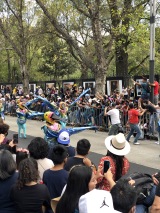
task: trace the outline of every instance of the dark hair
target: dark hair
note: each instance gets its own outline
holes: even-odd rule
[[[107,153],[106,157],[107,156],[109,156],[114,160],[116,169],[115,174],[115,181],[119,180],[122,176],[122,170],[124,165],[124,161],[122,160],[124,160],[124,156],[119,156],[112,153],[108,150]]]
[[[62,145],[58,145],[54,146],[51,153],[50,158],[53,162],[55,165],[60,164],[67,158],[68,154],[66,147],[65,147]]]
[[[142,75],[142,79],[146,81],[147,81],[147,77],[143,76]]]
[[[67,183],[66,189],[60,200],[58,204],[57,203],[56,213],[72,213],[78,206],[78,202],[80,197],[85,194],[89,191],[88,185],[91,179],[92,175],[92,169],[89,167],[81,165],[79,165],[72,167],[72,169],[70,171]]]
[[[19,169],[19,165],[21,161],[27,158],[28,158],[28,153],[27,152],[17,151],[16,154],[16,159],[17,169]]]
[[[134,104],[133,103],[129,103],[129,108],[132,109],[134,108]]]
[[[31,182],[32,181],[37,181],[39,177],[38,166],[37,161],[35,159],[31,158],[27,158],[23,160],[22,160],[19,165],[19,174],[17,184],[17,188],[19,189],[23,188],[26,184]]]
[[[91,146],[90,142],[86,139],[82,139],[78,141],[77,144],[76,151],[77,149],[77,154],[81,155],[85,155],[84,156],[88,154],[89,151]]]
[[[131,209],[132,207],[136,205],[137,195],[137,194],[134,188],[128,182],[128,180],[122,179],[121,179],[114,185],[110,192],[112,196],[113,200],[114,209],[121,212],[126,213],[128,213]]]
[[[2,134],[6,135],[7,134],[9,129],[9,125],[5,123],[0,123],[0,134]]]
[[[47,142],[42,138],[41,137],[37,137],[33,139],[28,146],[28,151],[29,149],[30,156],[37,160],[39,159],[43,159],[48,156],[49,151],[49,147]]]
[[[12,176],[16,170],[16,164],[11,153],[7,150],[0,150],[0,180],[4,180]]]

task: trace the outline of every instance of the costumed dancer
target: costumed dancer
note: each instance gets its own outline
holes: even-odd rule
[[[17,119],[18,131],[18,135],[21,139],[22,137],[21,130],[23,130],[23,137],[26,138],[26,124],[28,109],[27,110],[23,102],[20,102],[18,105],[18,107],[16,111],[17,115]]]
[[[4,107],[4,102],[1,98],[0,100],[0,118],[1,116],[2,120],[5,120]]]
[[[60,131],[61,127],[61,125],[64,125],[63,119],[62,121],[61,118],[54,114],[56,113],[49,111],[47,112],[44,113],[44,118],[46,122],[46,124],[40,129],[43,129],[45,136],[44,138],[50,146],[58,144],[57,143],[57,141],[55,137],[47,137],[47,132],[53,132],[58,133]]]
[[[67,111],[68,113],[68,108],[65,102],[60,102],[59,107],[59,109],[58,109],[60,113],[61,118],[66,121],[62,123],[62,128],[65,128],[66,126],[66,124],[68,120]]]

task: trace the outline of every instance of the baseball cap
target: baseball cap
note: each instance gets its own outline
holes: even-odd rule
[[[95,189],[91,191],[80,197],[79,204],[79,213],[113,213],[118,213],[118,211],[114,210],[112,197],[110,193],[110,192],[103,190],[99,190]]]
[[[58,143],[66,145],[70,143],[70,139],[69,132],[68,133],[67,129],[63,129],[59,131],[58,140],[57,138],[58,142]]]

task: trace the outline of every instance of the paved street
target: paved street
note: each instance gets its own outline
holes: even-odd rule
[[[142,140],[144,141],[140,141],[141,145],[133,145],[131,142],[131,151],[127,156],[127,157],[131,163],[131,167],[130,172],[134,172],[135,171],[149,173],[151,174],[155,172],[160,169],[160,146],[155,144],[153,140],[152,141],[146,140]],[[71,136],[71,144],[75,147],[78,140],[84,138],[88,139],[91,143],[91,152],[89,156],[96,165],[98,165],[99,160],[102,156],[106,154],[106,149],[104,143],[105,138],[107,137],[107,133],[98,131],[96,132],[93,130],[88,130]],[[39,121],[32,120],[28,120],[27,123],[27,139],[20,139],[19,143],[19,147],[26,147],[33,137],[42,137],[44,136],[42,131],[41,128],[44,124],[43,122]],[[9,139],[10,137],[11,139],[13,132],[17,132],[17,130],[16,117],[6,116],[6,123],[10,125]],[[133,138],[131,138],[132,142]]]

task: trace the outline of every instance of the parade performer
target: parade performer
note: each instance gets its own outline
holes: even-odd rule
[[[21,139],[22,135],[21,134],[21,130],[23,130],[23,137],[26,138],[26,120],[29,119],[34,118],[32,117],[43,116],[44,114],[44,113],[32,111],[28,109],[26,105],[22,102],[19,102],[17,106],[18,106],[17,111],[16,109],[17,117],[18,133],[18,135]]]
[[[57,141],[55,137],[47,137],[47,133],[50,132],[58,133],[60,130],[60,129],[64,127],[66,123],[65,122],[64,120],[63,120],[53,112],[49,111],[49,112],[44,113],[44,118],[46,122],[46,124],[40,129],[43,129],[45,135],[44,139],[50,144],[57,144]]]
[[[60,113],[60,117],[66,121],[65,123],[63,123],[63,128],[67,127],[66,126],[66,122],[67,122],[68,118],[67,114],[68,110],[68,108],[65,102],[60,102],[59,107],[59,109],[58,109]]]
[[[22,102],[21,101],[18,105],[18,107],[16,111],[17,115],[17,119],[18,131],[18,135],[21,139],[22,137],[21,130],[23,130],[23,137],[26,138],[26,122],[28,110],[26,109],[24,103]]]
[[[0,113],[2,120],[5,120],[4,107],[4,102],[1,98],[0,103]]]

